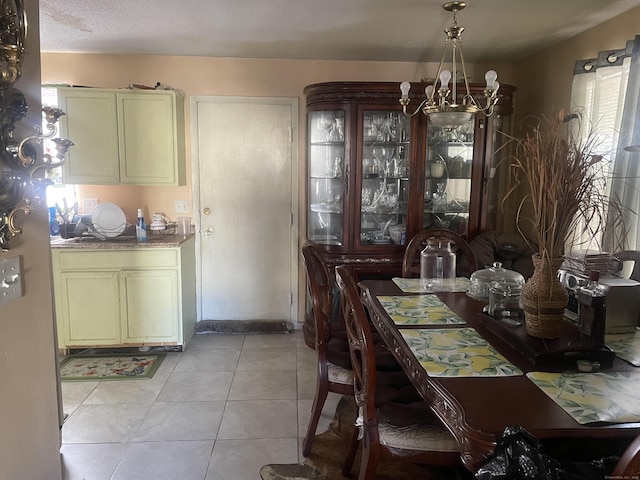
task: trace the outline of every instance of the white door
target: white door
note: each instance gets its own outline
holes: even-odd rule
[[[192,137],[191,146],[194,174],[195,221],[197,234],[198,320],[270,320],[291,321],[297,315],[297,158],[297,99],[283,98],[253,98],[197,96],[191,98]]]

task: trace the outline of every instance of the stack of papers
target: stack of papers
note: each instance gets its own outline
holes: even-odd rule
[[[588,276],[590,271],[598,271],[601,276],[608,276],[611,262],[611,254],[607,252],[602,252],[595,250],[574,250],[565,255],[565,259],[563,263],[562,268],[578,275]]]

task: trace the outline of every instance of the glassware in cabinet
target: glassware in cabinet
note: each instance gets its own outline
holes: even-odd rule
[[[444,128],[429,124],[428,128],[427,151],[425,170],[425,180],[423,229],[443,228],[451,230],[462,235],[467,235],[469,222],[475,137],[475,123],[472,121],[467,124],[453,129]]]
[[[308,188],[309,208],[307,213],[308,219],[308,238],[316,243],[331,245],[342,245],[344,241],[343,223],[345,188],[345,124],[345,113],[341,110],[327,110],[308,113],[309,157],[309,183]]]
[[[377,110],[363,110],[362,115],[361,154],[360,207],[360,245],[406,245],[406,233],[411,152],[410,143],[410,120],[399,111]]]

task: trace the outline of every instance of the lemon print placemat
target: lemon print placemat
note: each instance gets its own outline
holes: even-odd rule
[[[420,278],[408,278],[394,277],[392,280],[403,292],[408,293],[422,293],[426,292],[420,287]],[[454,288],[450,291],[461,292],[465,292],[469,289],[470,281],[468,278],[462,277],[457,277],[455,283]]]
[[[608,372],[586,373],[563,373],[529,372],[526,376],[579,423],[584,424],[595,422],[640,422],[640,372]]]
[[[436,296],[436,295],[430,294],[429,295],[409,296],[378,296],[377,298],[396,325],[400,326],[405,325],[435,325],[458,324],[465,324],[466,322],[458,316],[445,304]]]
[[[636,329],[637,332],[625,334],[616,334],[606,335],[605,342],[607,346],[613,350],[618,357],[632,364],[632,365],[640,367],[640,329]]]
[[[494,348],[472,328],[455,328],[453,329],[403,329],[399,331],[414,354],[429,376],[436,377],[474,377],[515,376],[522,375],[522,371],[512,364]]]

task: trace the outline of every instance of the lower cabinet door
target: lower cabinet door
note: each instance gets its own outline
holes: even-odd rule
[[[81,346],[88,345],[95,346],[119,344],[121,340],[120,329],[120,293],[118,272],[61,272],[60,277],[60,290],[57,300],[61,303],[58,308],[62,318],[57,318],[63,328],[63,341],[66,346]]]
[[[179,332],[180,319],[178,301],[179,289],[178,274],[177,270],[128,270],[121,272],[122,291],[126,293],[123,299],[125,312],[122,317],[122,343],[180,343]]]

